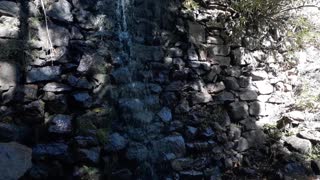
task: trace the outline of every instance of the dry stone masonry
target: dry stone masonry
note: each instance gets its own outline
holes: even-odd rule
[[[0,0],[0,175],[0,179],[99,179],[230,179],[236,177],[240,179],[279,178],[305,176],[313,173],[303,162],[293,160],[295,152],[309,154],[314,144],[320,142],[318,131],[305,131],[274,141],[263,127],[270,126],[281,120],[284,127],[288,124],[298,124],[306,118],[290,112],[294,102],[293,97],[298,78],[295,63],[287,60],[287,52],[278,35],[267,32],[261,37],[247,36],[238,42],[229,38],[223,26],[232,14],[225,7],[225,1],[201,0],[199,9],[192,11],[184,8],[179,0],[45,0],[46,17],[43,11],[41,1],[33,0],[22,1]],[[1,164],[9,158],[2,153],[8,153],[15,161],[6,166]],[[313,165],[320,172],[319,163],[314,160]],[[6,168],[18,169],[14,173],[8,172]],[[280,154],[273,157],[275,151]]]

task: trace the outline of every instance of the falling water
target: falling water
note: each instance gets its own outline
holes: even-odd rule
[[[121,42],[127,41],[128,43],[129,39],[128,24],[128,22],[127,24],[128,14],[128,8],[130,4],[130,0],[118,0],[117,8],[117,12],[119,33],[119,38]]]

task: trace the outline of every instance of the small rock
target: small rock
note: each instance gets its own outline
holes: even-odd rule
[[[248,148],[249,150],[249,145],[247,140],[244,138],[242,137],[238,140],[236,149],[238,152],[242,152],[247,150]]]
[[[207,84],[205,88],[207,89],[208,93],[212,94],[213,93],[217,93],[222,91],[225,90],[226,87],[225,86],[223,82],[218,82],[220,83],[211,84]]]
[[[269,83],[265,81],[256,81],[253,83],[254,85],[257,89],[259,93],[259,94],[266,95],[273,93],[274,89],[274,87]]]
[[[69,134],[72,132],[72,125],[71,123],[72,117],[68,115],[64,115],[60,114],[55,116],[54,116],[51,121],[51,125],[49,127],[48,131],[51,133],[64,135]]]
[[[37,144],[34,148],[33,146],[32,153],[34,158],[40,158],[38,159],[47,158],[58,158],[65,159],[68,154],[68,147],[66,144],[62,143],[53,143],[51,144]]]
[[[258,95],[255,91],[251,90],[249,90],[239,93],[239,96],[241,100],[246,101],[250,101],[257,100]]]
[[[285,138],[285,142],[291,146],[292,148],[300,152],[305,154],[310,153],[312,149],[312,145],[310,141],[308,140],[299,138],[295,136],[292,136]]]
[[[248,105],[246,102],[234,102],[229,105],[230,109],[230,115],[232,119],[236,120],[240,120],[245,118],[248,117],[249,114],[248,111],[249,110]]]
[[[128,83],[130,82],[132,77],[131,78],[131,74],[128,68],[126,67],[123,67],[119,68],[115,70],[111,73],[112,78],[114,79],[115,83],[119,84],[123,84]]]
[[[207,103],[212,101],[213,99],[211,95],[207,92],[199,92],[195,93],[192,97],[192,103],[194,104]]]
[[[133,143],[131,144],[130,144],[127,150],[127,151],[126,155],[129,160],[134,160],[140,162],[145,160],[148,156],[148,149],[143,144],[137,143]]]
[[[197,134],[198,130],[197,128],[190,126],[188,126],[186,130],[186,136],[190,139],[194,139]]]
[[[49,83],[44,86],[43,89],[44,91],[51,92],[61,92],[70,91],[71,89],[72,88],[67,85],[59,83],[53,82],[54,83]]]
[[[307,130],[299,132],[299,136],[303,137],[302,138],[310,140],[316,142],[320,142],[320,132],[318,131],[310,130]]]
[[[71,12],[71,8],[72,8],[70,3],[66,0],[60,0],[56,2],[49,6],[47,14],[54,19],[55,19],[66,22],[72,22],[73,20],[73,16]]]
[[[58,78],[61,73],[61,68],[58,66],[46,66],[48,67],[33,68],[29,71],[28,71],[26,76],[27,80],[26,79],[27,83],[31,83],[41,81],[45,81],[58,79]]]
[[[240,87],[238,83],[236,78],[232,77],[227,77],[224,81],[226,88],[230,90],[239,90]]]
[[[159,113],[158,112],[158,116],[162,119],[162,121],[166,122],[170,122],[172,120],[172,116],[171,111],[168,107],[163,107]]]
[[[268,73],[265,71],[253,71],[251,72],[252,80],[255,81],[259,81],[264,80],[268,78]]]
[[[177,171],[181,171],[183,170],[192,168],[194,160],[193,162],[193,159],[189,158],[179,158],[177,159],[176,159],[173,161],[171,163],[172,168]]]
[[[107,151],[111,151],[113,152],[121,150],[125,148],[128,142],[125,138],[118,133],[115,133],[111,134],[108,138],[108,140],[106,144],[105,148]]]
[[[8,15],[12,16],[19,17],[20,11],[20,9],[17,3],[10,1],[0,1],[0,14]]]
[[[77,160],[81,162],[87,163],[93,165],[98,165],[100,160],[100,149],[98,148],[92,148],[90,149],[78,149],[77,152]]]
[[[88,92],[77,92],[79,93],[74,93],[73,96],[74,100],[81,104],[82,106],[87,107],[91,107],[91,106],[93,102],[92,96],[89,95]]]

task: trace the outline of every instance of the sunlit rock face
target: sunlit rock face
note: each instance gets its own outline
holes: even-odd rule
[[[11,63],[7,62],[0,62],[0,89],[3,90],[8,90],[8,89],[17,85],[17,78],[18,80],[17,73],[17,66]]]

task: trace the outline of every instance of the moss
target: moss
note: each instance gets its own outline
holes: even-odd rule
[[[185,0],[183,3],[183,7],[187,9],[188,10],[196,10],[200,8],[198,7],[200,7],[198,3],[193,0]]]
[[[107,142],[108,135],[109,129],[105,128],[101,129],[98,129],[97,132],[97,138],[101,145],[102,144],[106,144]]]

